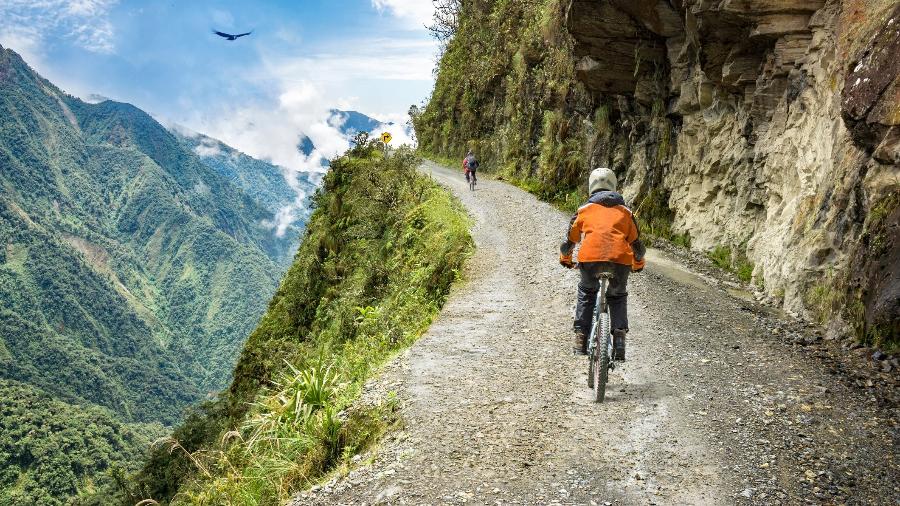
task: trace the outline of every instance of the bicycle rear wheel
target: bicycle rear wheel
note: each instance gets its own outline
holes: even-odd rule
[[[608,374],[610,362],[609,345],[610,325],[609,314],[605,310],[600,316],[600,321],[598,326],[600,330],[596,336],[595,351],[596,362],[593,366],[595,393],[595,401],[599,403],[603,402],[605,398],[605,392],[608,379]]]

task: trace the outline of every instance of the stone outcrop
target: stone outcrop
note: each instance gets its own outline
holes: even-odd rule
[[[857,303],[864,305],[864,319],[850,323],[864,329],[900,320],[898,308],[896,198],[900,185],[900,8],[888,0],[573,0],[567,12],[567,26],[573,38],[576,75],[592,96],[593,105],[608,110],[613,132],[603,139],[591,131],[591,165],[610,164],[624,178],[626,195],[644,195],[660,184],[667,192],[676,231],[690,235],[693,247],[706,250],[722,244],[744,253],[754,265],[753,281],[796,313],[827,312]],[[845,297],[821,296],[837,291]]]
[[[874,156],[882,163],[900,164],[900,4],[887,21],[857,59],[851,63],[851,69],[847,74],[841,96],[843,118],[854,140],[864,149],[872,151]]]

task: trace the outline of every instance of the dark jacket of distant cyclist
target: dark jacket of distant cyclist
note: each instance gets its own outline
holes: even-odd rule
[[[476,172],[479,166],[477,159],[473,153],[469,152],[463,162],[464,168],[470,172]]]

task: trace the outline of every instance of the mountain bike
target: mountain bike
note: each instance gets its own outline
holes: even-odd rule
[[[613,343],[611,331],[611,321],[606,296],[609,281],[612,277],[611,273],[605,272],[600,274],[600,287],[598,291],[593,315],[591,332],[589,336],[588,347],[588,387],[595,390],[595,401],[599,403],[604,401],[609,372],[615,368],[615,363],[612,359],[613,355]]]

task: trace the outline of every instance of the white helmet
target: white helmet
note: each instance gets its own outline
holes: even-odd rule
[[[617,178],[614,172],[608,168],[602,167],[594,169],[590,174],[589,179],[589,193],[593,194],[595,192],[599,190],[608,190],[615,191],[617,188]]]

